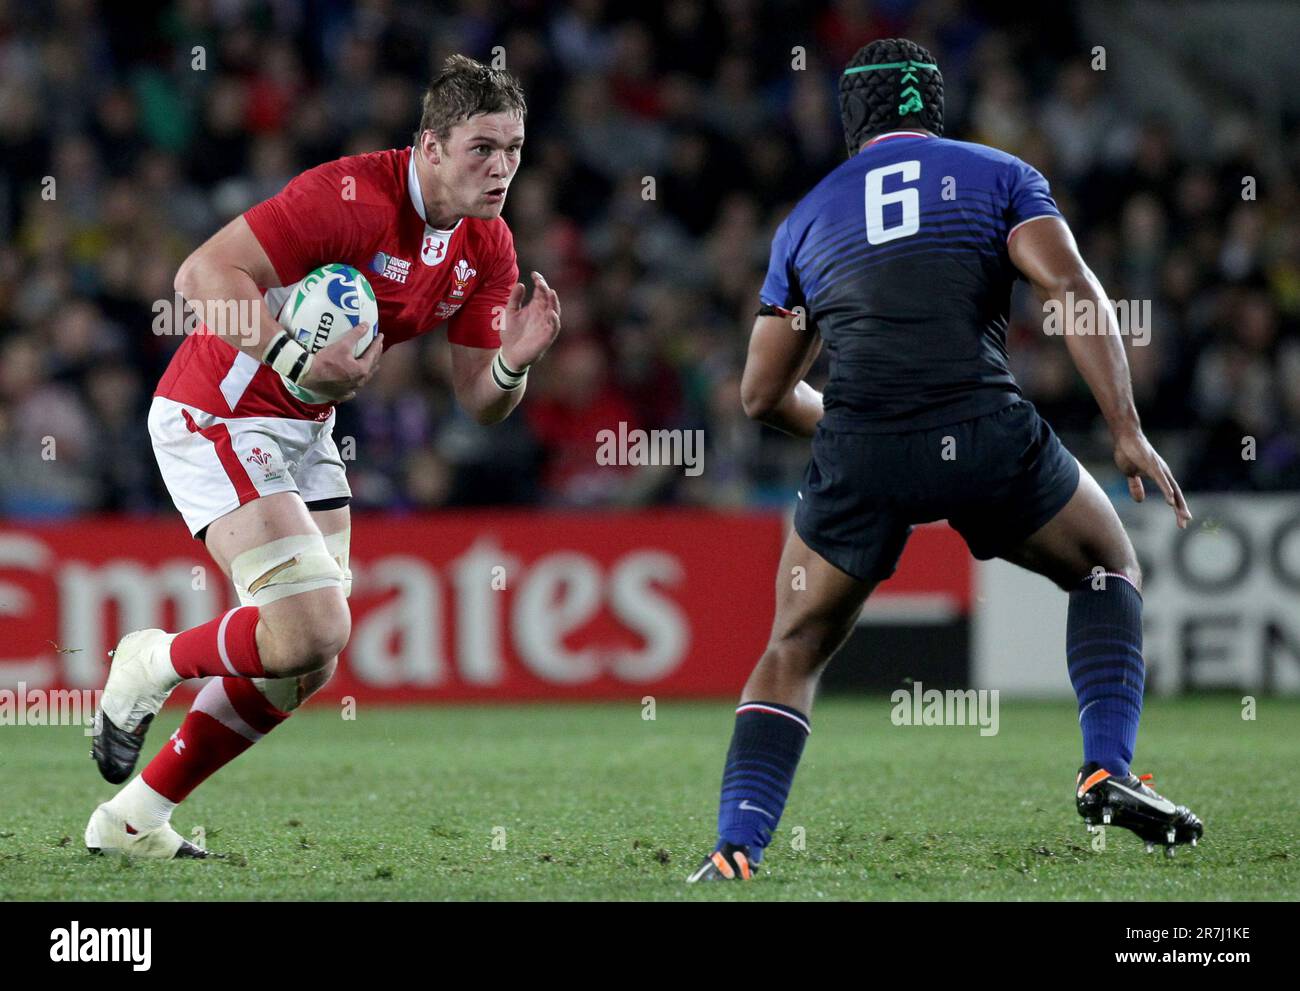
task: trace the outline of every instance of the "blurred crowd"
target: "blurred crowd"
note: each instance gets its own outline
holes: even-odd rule
[[[835,95],[839,69],[862,42],[903,34],[931,48],[945,73],[948,136],[988,143],[1020,156],[1042,170],[1110,297],[1153,301],[1149,344],[1129,350],[1141,414],[1189,489],[1300,489],[1300,130],[1279,143],[1242,116],[1206,121],[1200,144],[1186,148],[1167,120],[1135,118],[1084,55],[1069,47],[1069,13],[1056,32],[990,19],[950,0],[787,2],[672,0],[644,7],[594,0],[559,3],[214,1],[96,5],[82,0],[27,5],[0,3],[0,509],[7,516],[167,508],[144,423],[151,391],[180,339],[153,331],[182,258],[221,225],[304,169],[342,155],[409,144],[431,70],[453,51],[504,64],[522,80],[529,103],[527,147],[506,207],[523,270],[542,270],[564,301],[563,336],[531,376],[524,406],[501,426],[482,428],[460,414],[450,396],[448,351],[438,334],[404,345],[411,360],[383,362],[373,383],[339,411],[335,438],[353,440],[349,473],[358,507],[411,508],[478,505],[755,505],[787,502],[808,446],[747,421],[739,403],[739,378],[772,232],[798,198],[846,155]],[[1104,430],[1060,339],[1044,335],[1040,311],[1018,293],[1009,339],[1020,384],[1081,458],[1105,465]],[[704,473],[598,465],[595,434],[623,421],[633,427],[704,430]]]

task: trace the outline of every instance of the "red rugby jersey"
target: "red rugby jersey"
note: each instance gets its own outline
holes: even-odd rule
[[[278,194],[243,214],[278,274],[280,285],[260,287],[272,313],[277,313],[290,287],[319,265],[344,262],[365,274],[375,292],[385,349],[446,324],[448,340],[459,345],[496,349],[501,342],[493,323],[494,309],[505,306],[519,275],[512,235],[505,221],[462,218],[450,231],[429,227],[410,147],[347,157],[318,166],[297,176]],[[173,357],[154,394],[224,417],[268,416],[324,421],[333,404],[305,404],[289,394],[277,372],[212,334],[191,333]]]

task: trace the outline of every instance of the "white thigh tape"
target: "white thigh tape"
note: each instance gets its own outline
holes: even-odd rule
[[[341,587],[344,583],[344,574],[320,533],[286,537],[249,550],[237,556],[231,564],[232,577],[242,604],[262,606],[286,597],[326,587]]]
[[[343,578],[343,589],[345,597],[350,597],[352,585],[352,574],[349,567],[350,545],[350,527],[324,536],[326,549],[334,558],[340,567]]]

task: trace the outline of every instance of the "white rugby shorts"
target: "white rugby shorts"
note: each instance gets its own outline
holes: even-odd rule
[[[307,503],[350,496],[343,460],[332,436],[335,414],[321,422],[296,419],[265,417],[222,418],[164,397],[154,397],[147,420],[153,450],[169,494],[193,535],[246,502],[279,492],[297,492]]]

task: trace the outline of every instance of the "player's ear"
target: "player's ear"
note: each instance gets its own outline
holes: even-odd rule
[[[440,164],[441,152],[435,131],[425,129],[420,136],[420,147],[431,166]]]

